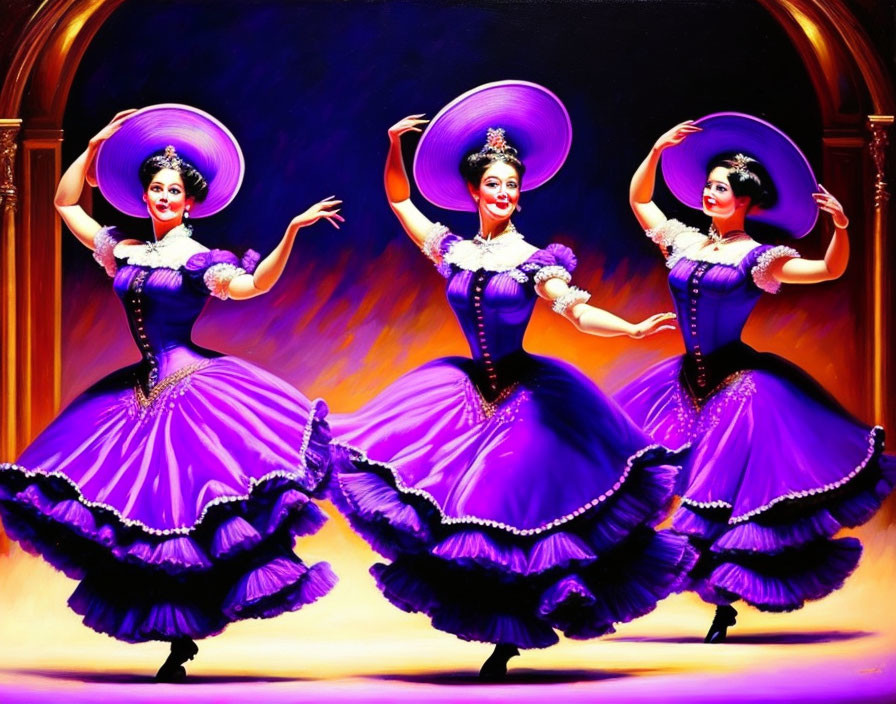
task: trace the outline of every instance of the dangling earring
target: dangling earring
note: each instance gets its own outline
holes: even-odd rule
[[[519,203],[517,203],[515,207],[515,211],[518,213],[522,213],[522,209]]]
[[[189,208],[185,208],[185,211],[183,217],[185,220],[189,218]]]

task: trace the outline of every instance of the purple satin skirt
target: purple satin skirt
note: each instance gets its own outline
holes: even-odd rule
[[[310,401],[285,382],[252,364],[230,356],[208,358],[162,380],[148,397],[136,385],[136,368],[126,368],[103,379],[73,401],[13,464],[0,464],[0,515],[8,535],[80,583],[68,602],[89,627],[128,642],[208,637],[238,619],[271,617],[316,600],[331,589],[336,580],[326,562],[308,566],[292,552],[295,537],[317,531],[326,518],[309,499],[329,469],[330,449],[325,404]]]
[[[331,416],[334,437],[352,463],[341,463],[334,473],[332,497],[362,537],[391,562],[370,569],[386,597],[402,610],[427,613],[436,627],[468,640],[513,644],[525,648],[549,646],[558,640],[556,629],[573,638],[590,638],[612,632],[615,623],[628,621],[653,609],[658,601],[676,589],[696,557],[684,538],[649,527],[664,516],[675,480],[677,460],[664,448],[654,445],[593,383],[572,367],[557,361],[523,354],[516,362],[515,377],[497,400],[489,402],[477,391],[473,361],[461,358],[438,359],[402,377],[357,413]]]
[[[692,443],[692,448],[685,461],[678,487],[683,502],[673,517],[673,530],[689,537],[702,556],[690,575],[691,587],[710,603],[723,604],[740,598],[764,611],[787,611],[800,608],[806,600],[821,598],[840,587],[859,562],[862,547],[857,539],[832,537],[844,527],[855,527],[869,520],[896,484],[896,458],[883,453],[884,435],[882,427],[869,428],[855,419],[801,369],[774,355],[757,353],[743,344],[729,350],[731,371],[701,400],[691,391],[686,356],[659,363],[619,393],[616,400],[658,443]]]

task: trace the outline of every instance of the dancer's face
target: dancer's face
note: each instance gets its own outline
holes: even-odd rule
[[[184,212],[193,205],[194,199],[187,196],[181,175],[175,170],[165,168],[156,173],[153,177],[143,197],[147,205],[148,211],[153,220],[164,222],[179,221],[183,219]]]
[[[702,209],[705,214],[712,217],[724,219],[731,217],[739,207],[749,207],[749,198],[735,196],[728,177],[728,169],[722,166],[717,166],[709,173],[702,195]]]
[[[507,220],[513,214],[519,200],[520,188],[520,179],[516,169],[512,166],[503,161],[496,161],[490,165],[482,175],[479,186],[475,189],[471,188],[471,192],[478,205],[478,209],[482,217],[491,220]]]

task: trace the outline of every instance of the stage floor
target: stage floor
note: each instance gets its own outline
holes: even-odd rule
[[[644,618],[621,626],[616,634],[596,641],[568,641],[511,660],[511,675],[504,685],[480,685],[474,677],[491,646],[464,642],[432,629],[424,616],[406,614],[384,603],[365,568],[376,558],[333,511],[333,520],[318,534],[300,543],[298,551],[307,560],[329,559],[341,580],[330,596],[300,611],[271,620],[236,623],[220,636],[200,642],[200,654],[188,666],[188,682],[178,685],[155,685],[151,676],[167,654],[165,643],[124,644],[86,629],[64,603],[75,584],[17,548],[0,559],[0,704],[119,702],[265,702],[443,702],[466,701],[511,702],[670,702],[737,704],[741,702],[896,703],[896,528],[879,523],[858,534],[866,546],[860,567],[844,588],[828,598],[791,614],[763,614],[744,606],[726,644],[704,645],[702,639],[713,610],[691,594],[673,596]]]

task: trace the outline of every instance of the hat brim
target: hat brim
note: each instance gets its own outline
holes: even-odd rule
[[[692,134],[679,144],[668,148],[663,152],[661,168],[666,184],[677,199],[691,208],[702,209],[702,193],[710,161],[723,153],[742,153],[761,162],[768,172],[778,194],[777,202],[768,209],[753,209],[746,215],[750,219],[780,228],[795,238],[803,237],[811,231],[818,219],[818,207],[811,194],[818,190],[817,180],[804,154],[788,136],[771,124],[754,116],[732,112],[709,114],[693,122],[703,130]]]
[[[459,170],[462,159],[471,152],[483,148],[488,128],[504,128],[508,144],[517,149],[526,169],[520,190],[531,190],[543,184],[556,174],[568,155],[572,138],[571,120],[564,106],[557,96],[542,86],[525,81],[507,80],[482,85],[463,94],[448,104],[434,117],[421,137],[414,160],[413,171],[418,188],[425,198],[437,206],[453,210],[476,211],[475,205]]]
[[[129,116],[119,130],[101,144],[96,160],[96,179],[101,192],[108,202],[121,212],[134,217],[149,217],[143,195],[139,175],[140,165],[150,156],[164,152],[168,145],[174,146],[178,156],[193,165],[208,182],[208,194],[204,200],[193,205],[190,212],[191,217],[207,217],[221,210],[233,200],[241,185],[245,169],[244,159],[237,141],[228,129],[211,115],[190,106],[178,104],[159,104],[146,107]]]

